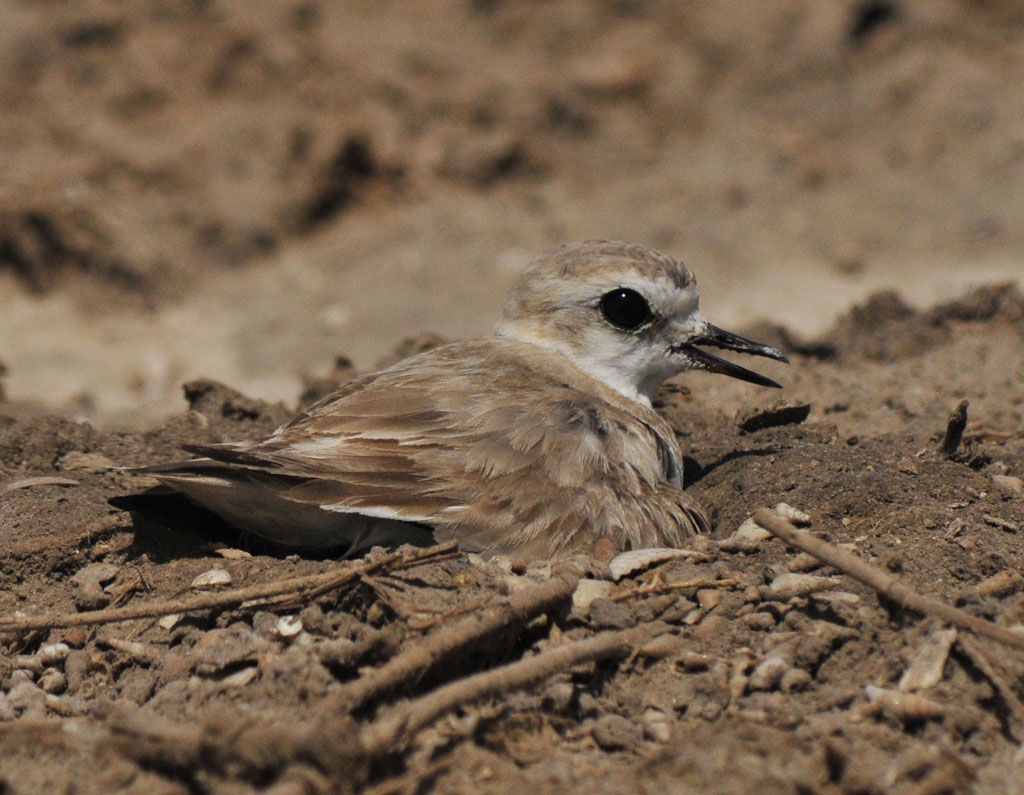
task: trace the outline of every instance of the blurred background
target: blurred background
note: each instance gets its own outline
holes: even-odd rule
[[[7,400],[112,426],[144,427],[183,409],[180,382],[204,374],[256,396],[295,404],[304,377],[326,373],[339,353],[366,370],[408,335],[432,331],[452,339],[486,333],[500,311],[508,284],[533,254],[562,241],[613,237],[648,244],[684,259],[698,275],[707,317],[737,331],[763,317],[812,336],[869,293],[891,287],[917,307],[960,294],[970,285],[1024,278],[1024,3],[1007,0],[721,0],[713,3],[664,0],[296,0],[287,3],[246,0],[7,0],[0,8],[0,347]]]

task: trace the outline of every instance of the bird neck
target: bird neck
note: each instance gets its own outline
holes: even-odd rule
[[[624,397],[646,408],[651,408],[653,396],[668,375],[656,368],[645,367],[643,362],[623,361],[623,357],[616,357],[613,353],[554,336],[535,324],[518,321],[504,320],[496,328],[496,336],[532,345],[561,355],[573,366]]]

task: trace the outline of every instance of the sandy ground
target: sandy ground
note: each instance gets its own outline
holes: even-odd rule
[[[0,42],[0,152],[0,286],[5,300],[0,346],[9,397],[117,427],[144,427],[181,409],[180,382],[210,374],[266,399],[294,401],[303,373],[322,372],[341,350],[366,368],[408,333],[473,336],[491,328],[510,280],[529,257],[567,239],[612,238],[646,243],[683,258],[699,274],[707,313],[725,327],[764,317],[812,334],[828,328],[838,312],[882,287],[893,287],[918,308],[959,295],[968,286],[1020,277],[1024,234],[1024,68],[1015,3],[717,3],[712,6],[658,2],[431,2],[419,3],[213,3],[190,6],[81,2],[60,9],[29,2],[7,4]]]
[[[688,449],[689,488],[712,511],[716,540],[696,544],[701,555],[607,581],[590,607],[563,596],[442,661],[359,704],[350,695],[368,675],[460,619],[559,578],[542,566],[522,573],[461,555],[368,575],[304,601],[186,610],[175,623],[153,619],[0,633],[0,789],[16,792],[514,791],[1008,792],[1024,781],[1024,655],[1005,646],[941,634],[946,628],[772,541],[721,544],[755,509],[784,501],[810,514],[812,531],[906,579],[914,588],[1008,628],[1022,625],[1024,556],[1024,306],[1019,287],[1024,268],[1024,26],[1014,2],[781,3],[558,2],[134,3],[87,1],[72,4],[8,3],[0,13],[0,363],[0,616],[65,615],[193,595],[195,575],[226,570],[235,588],[339,570],[339,564],[263,547],[177,501],[111,505],[147,484],[108,467],[168,460],[182,443],[251,437],[286,419],[312,381],[329,375],[341,354],[365,371],[409,335],[475,336],[491,327],[514,275],[540,249],[569,239],[617,238],[650,244],[683,258],[697,273],[709,318],[784,347],[794,364],[768,373],[786,384],[781,396],[706,376],[687,377],[661,404]],[[529,686],[474,700],[371,752],[352,738],[445,685],[607,632],[637,627],[650,634],[640,653],[572,666]],[[894,706],[869,687],[899,691],[905,672],[946,642],[915,711]],[[807,419],[746,431],[742,422],[776,402],[809,407]],[[952,457],[937,452],[951,410],[969,400],[966,440]],[[770,585],[786,572],[834,577],[812,593],[776,597]]]

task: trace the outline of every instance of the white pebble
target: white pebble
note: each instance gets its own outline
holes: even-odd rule
[[[275,633],[282,637],[293,637],[299,634],[303,628],[302,619],[295,615],[281,616],[277,621],[275,627]]]
[[[191,584],[191,588],[208,588],[224,586],[231,584],[232,580],[231,575],[226,570],[222,569],[214,568],[200,574],[195,577]]]

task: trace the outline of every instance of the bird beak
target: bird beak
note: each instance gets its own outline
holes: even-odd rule
[[[694,368],[725,375],[762,386],[781,388],[780,384],[764,376],[719,357],[697,347],[699,345],[710,346],[769,358],[788,363],[786,356],[775,348],[749,340],[743,337],[708,324],[701,335],[690,339],[676,347],[676,351],[683,352],[693,362]]]

